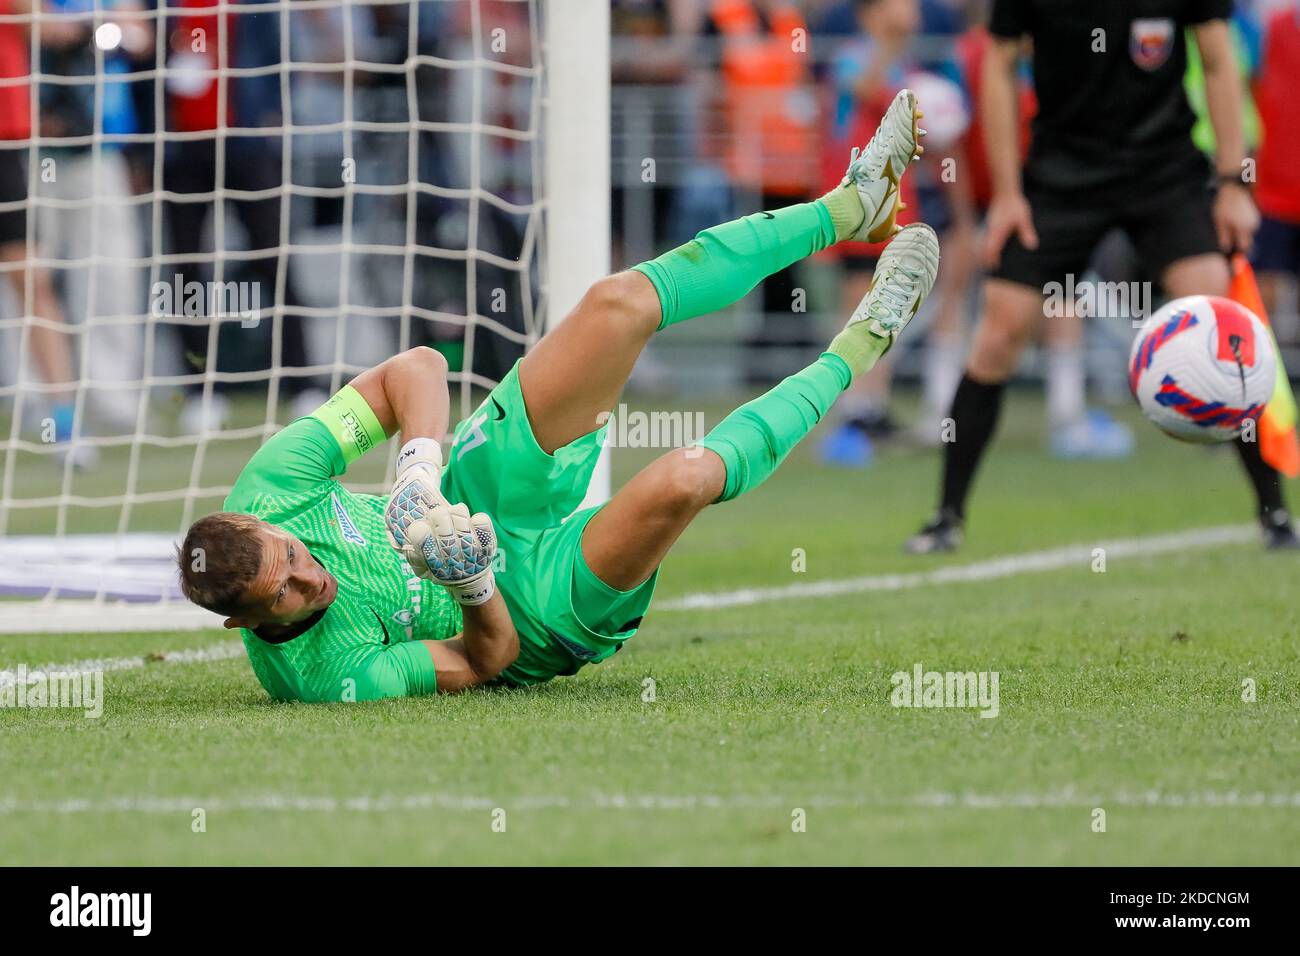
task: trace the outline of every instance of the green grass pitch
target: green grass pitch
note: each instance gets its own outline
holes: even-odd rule
[[[540,688],[346,706],[276,706],[266,699],[241,656],[208,663],[156,663],[106,674],[106,711],[97,721],[60,710],[0,709],[0,857],[7,863],[472,864],[476,863],[1285,864],[1300,858],[1300,669],[1294,589],[1300,558],[1265,554],[1253,542],[1109,559],[1103,574],[1089,564],[974,581],[697,611],[653,610],[639,635],[608,663]],[[905,558],[898,546],[933,506],[937,452],[897,449],[861,472],[820,466],[808,441],[763,489],[702,516],[664,567],[659,598],[917,571],[1072,545],[1248,521],[1251,506],[1232,454],[1177,445],[1131,415],[1140,452],[1126,463],[1063,463],[1041,452],[1039,406],[1018,393],[978,485],[966,551],[955,558]],[[0,637],[0,667],[212,647],[230,634],[140,634]],[[999,716],[982,719],[974,709],[893,708],[891,675],[920,663],[926,670],[999,672]],[[649,460],[653,451],[618,451],[616,481]],[[807,570],[791,570],[801,548]]]

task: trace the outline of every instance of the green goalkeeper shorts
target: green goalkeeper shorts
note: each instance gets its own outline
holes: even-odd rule
[[[506,683],[531,684],[574,673],[581,667],[610,657],[635,633],[652,598],[657,574],[630,592],[620,592],[604,584],[587,568],[579,547],[584,528],[601,506],[575,511],[583,500],[605,438],[606,425],[549,454],[541,449],[532,431],[520,385],[517,363],[469,418],[457,425],[442,483],[443,494],[453,502],[465,502],[472,512],[485,511],[493,520],[500,544],[494,568],[497,585],[510,611],[520,640],[520,657],[501,676]]]

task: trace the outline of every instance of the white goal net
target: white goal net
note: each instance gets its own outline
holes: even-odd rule
[[[444,352],[452,370],[453,421],[458,420],[608,265],[608,6],[598,0],[105,0],[0,1],[0,632],[154,630],[212,626],[214,617],[183,603],[177,588],[172,549],[192,520],[219,507],[243,464],[264,440],[362,370],[401,349],[424,343]],[[353,486],[380,492],[388,463],[374,455],[348,475]]]

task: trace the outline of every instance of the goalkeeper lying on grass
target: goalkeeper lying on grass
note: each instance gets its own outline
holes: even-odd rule
[[[356,700],[455,691],[494,681],[517,685],[542,682],[607,658],[635,633],[650,603],[660,562],[693,518],[706,506],[738,496],[762,483],[856,377],[868,370],[893,343],[932,286],[938,266],[938,240],[928,226],[895,227],[899,178],[919,151],[916,98],[902,91],[864,152],[855,151],[842,184],[818,201],[754,215],[704,231],[695,240],[635,269],[597,282],[568,317],[539,342],[456,430],[446,461],[438,441],[450,425],[445,361],[432,349],[412,348],[361,374],[309,417],[295,421],[254,454],[220,512],[193,523],[178,553],[183,591],[194,603],[227,616],[226,627],[240,627],[253,670],[272,698],[309,701]],[[761,279],[839,240],[880,240],[897,233],[879,260],[873,287],[819,360],[729,415],[693,449],[676,449],[647,466],[604,505],[577,512],[604,439],[603,413],[614,407],[639,354],[657,329],[724,308],[751,290]],[[395,484],[389,497],[353,494],[337,482],[350,462],[401,432]]]

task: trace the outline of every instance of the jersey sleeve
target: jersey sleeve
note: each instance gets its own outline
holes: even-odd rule
[[[409,641],[383,648],[372,656],[354,672],[356,701],[435,694],[437,690],[436,669],[429,649],[423,641]]]
[[[1014,39],[1032,31],[1032,18],[1029,0],[994,0],[989,23],[989,32],[996,37]]]
[[[226,503],[227,510],[237,510],[248,505],[258,494],[284,495],[304,492],[345,472],[347,465],[387,439],[373,411],[359,393],[350,386],[346,386],[309,416],[295,421],[271,438],[255,453],[241,473]]]

